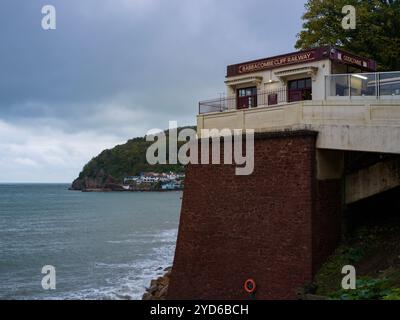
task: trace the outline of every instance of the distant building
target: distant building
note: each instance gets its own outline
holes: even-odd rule
[[[178,180],[182,180],[185,176],[184,174],[176,174],[172,172],[166,173],[159,173],[149,172],[147,173],[143,172],[138,176],[128,176],[124,178],[124,185],[131,183],[135,183],[138,185],[146,183],[156,183],[160,182],[166,185],[165,189],[177,189],[181,188],[181,182]]]
[[[178,183],[174,183],[170,182],[172,183],[163,184],[162,186],[162,190],[180,190],[182,188],[182,184]]]
[[[140,182],[147,183],[152,183],[157,182],[161,179],[159,177],[153,176],[143,176],[142,178],[141,176]]]
[[[125,177],[124,180],[124,184],[126,184],[130,182],[136,182],[140,180],[140,177],[136,176],[127,176],[129,177]]]

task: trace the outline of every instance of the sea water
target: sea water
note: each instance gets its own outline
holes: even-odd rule
[[[177,234],[182,192],[148,193],[118,192],[102,193],[85,193],[68,190],[68,184],[2,184],[0,188],[0,299],[140,299],[152,279],[164,273],[163,269],[172,264]],[[41,283],[44,276],[41,272],[44,265],[54,266],[56,273],[56,290],[43,290]]]

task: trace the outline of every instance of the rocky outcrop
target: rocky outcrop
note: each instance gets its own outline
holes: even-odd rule
[[[153,280],[151,282],[150,287],[146,289],[146,293],[143,295],[142,300],[165,300],[167,296],[172,267],[169,267],[164,270],[166,272],[164,276],[157,278],[159,279]]]
[[[82,177],[77,178],[72,184],[70,190],[83,191],[88,191],[86,192],[95,191],[124,191],[119,181],[110,175],[106,174],[102,168],[101,170],[94,175],[89,177],[88,176]]]

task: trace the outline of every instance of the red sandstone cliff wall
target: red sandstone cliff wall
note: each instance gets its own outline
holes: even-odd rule
[[[243,290],[244,281],[249,278],[254,278],[257,284],[257,299],[290,299],[296,297],[296,289],[312,281],[314,270],[329,253],[336,243],[337,236],[326,236],[324,229],[337,230],[329,226],[338,215],[337,206],[331,204],[331,195],[323,196],[325,188],[323,184],[318,185],[315,176],[315,132],[293,132],[287,133],[258,136],[255,143],[255,170],[252,176],[235,176],[234,166],[216,165],[189,165],[186,172],[186,185],[184,193],[179,233],[172,275],[168,295],[168,299],[247,299],[248,295]],[[329,220],[323,222],[325,215],[316,211],[330,209]],[[335,188],[328,187],[329,193],[336,192]],[[313,235],[313,229],[318,230],[318,236]]]

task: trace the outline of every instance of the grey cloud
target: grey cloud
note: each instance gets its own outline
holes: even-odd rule
[[[225,66],[229,64],[293,50],[296,33],[300,30],[304,1],[282,0],[117,0],[1,0],[0,27],[0,120],[12,126],[46,127],[72,135],[88,132],[101,135],[105,139],[122,142],[135,135],[144,135],[149,129],[166,127],[170,119],[178,120],[180,125],[194,124],[198,101],[218,96],[224,89]],[[41,6],[51,4],[57,8],[57,31],[43,31],[40,26]],[[33,162],[21,157],[18,164],[27,166]],[[9,137],[1,136],[4,145]],[[8,156],[0,150],[0,158]],[[36,134],[33,128],[29,134]]]

